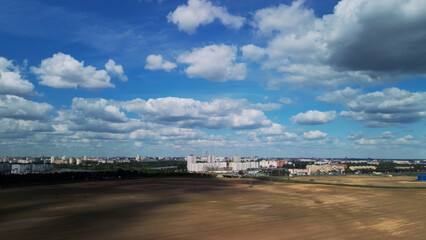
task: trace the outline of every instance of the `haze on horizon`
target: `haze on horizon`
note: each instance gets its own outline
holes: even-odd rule
[[[29,155],[108,156],[185,156],[190,154],[203,155],[206,150],[215,155],[230,156],[236,154],[243,156],[421,158],[426,157],[426,83],[426,1],[422,0],[291,1],[155,0],[99,1],[0,0],[0,150],[0,155],[17,156]]]

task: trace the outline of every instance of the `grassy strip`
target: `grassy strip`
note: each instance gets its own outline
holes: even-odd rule
[[[248,178],[255,179],[263,181],[267,181],[278,182],[286,183],[303,184],[315,184],[324,185],[339,186],[356,187],[377,188],[381,188],[400,189],[426,189],[426,187],[414,187],[394,186],[386,186],[366,185],[356,185],[339,183],[335,183],[315,182],[307,181],[293,180],[289,180],[278,178],[262,177],[242,177],[244,178]]]

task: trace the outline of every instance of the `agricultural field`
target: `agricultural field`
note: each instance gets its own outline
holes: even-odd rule
[[[422,182],[416,181],[417,177],[415,176],[403,176],[381,175],[343,175],[339,176],[311,176],[297,177],[291,178],[291,180],[304,181],[312,181],[317,183],[340,184],[354,185],[365,186],[372,186],[377,187],[381,186],[385,187],[408,188],[420,188],[424,187],[426,190],[426,182]]]
[[[373,188],[307,184],[282,183],[242,179],[150,178],[134,180],[80,183],[19,188],[0,189],[0,235],[2,239],[192,239],[424,239],[426,234],[425,214],[426,210],[426,189]]]

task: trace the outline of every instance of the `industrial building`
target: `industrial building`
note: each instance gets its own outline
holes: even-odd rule
[[[426,175],[418,175],[417,180],[418,181],[426,181]]]

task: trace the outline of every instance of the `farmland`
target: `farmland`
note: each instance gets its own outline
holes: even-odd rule
[[[149,178],[134,180],[78,183],[20,188],[0,189],[0,234],[3,239],[296,239],[424,239],[425,234],[426,189],[371,188],[308,184],[279,183],[246,179]],[[412,179],[400,180],[401,184],[411,183]],[[331,178],[327,181],[344,181]]]
[[[403,176],[381,175],[374,176],[370,175],[344,175],[340,176],[315,176],[295,177],[290,180],[303,181],[319,183],[351,185],[365,186],[384,187],[407,188],[426,188],[426,182],[420,182],[416,181],[416,177],[410,176]]]

